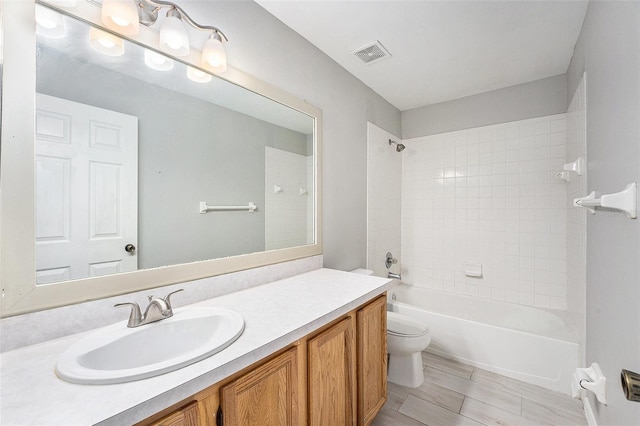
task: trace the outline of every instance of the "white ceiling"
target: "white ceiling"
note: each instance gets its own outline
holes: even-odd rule
[[[430,1],[424,0],[402,1],[378,1],[256,0],[262,7],[308,40],[400,110],[405,110],[511,86],[565,73],[583,22],[588,4],[588,0],[504,1]],[[378,39],[393,57],[368,65],[364,64],[350,52]]]

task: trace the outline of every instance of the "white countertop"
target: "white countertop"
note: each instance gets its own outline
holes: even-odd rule
[[[85,332],[6,352],[0,355],[0,425],[88,425],[97,423],[118,425],[135,423],[214,384],[299,339],[387,290],[392,280],[326,269],[319,269],[304,274],[197,303],[190,306],[222,307],[238,312],[245,319],[245,330],[238,340],[222,351],[199,362],[170,373],[134,382],[111,385],[81,385],[66,383],[53,373],[58,356],[71,345],[93,331]]]

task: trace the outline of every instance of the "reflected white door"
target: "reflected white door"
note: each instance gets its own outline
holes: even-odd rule
[[[41,284],[137,270],[137,250],[125,251],[128,243],[137,248],[137,186],[138,118],[38,93],[36,107],[36,281]]]

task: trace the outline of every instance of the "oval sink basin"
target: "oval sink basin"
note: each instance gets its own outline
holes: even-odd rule
[[[236,340],[244,331],[244,319],[234,311],[216,308],[175,308],[173,317],[135,328],[127,328],[125,321],[101,329],[74,344],[61,355],[56,366],[56,374],[65,381],[82,384],[107,384],[122,383],[151,377],[173,371],[206,358],[224,349]]]

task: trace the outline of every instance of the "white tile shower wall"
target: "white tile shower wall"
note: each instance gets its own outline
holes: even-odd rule
[[[586,335],[586,210],[573,206],[573,199],[584,196],[588,193],[587,188],[587,177],[586,172],[581,176],[572,175],[567,187],[567,223],[567,277],[568,297],[567,302],[569,314],[581,346],[581,359],[578,365],[585,365],[584,346]],[[580,156],[586,159],[586,76],[584,73],[569,106],[567,114],[567,161],[573,161]]]
[[[402,154],[397,152],[395,146],[389,146],[388,139],[399,140],[389,133],[368,122],[367,177],[367,268],[373,270],[375,275],[385,277],[388,271],[384,264],[386,252],[391,252],[399,260],[399,264],[393,265],[390,271],[399,272],[402,261],[401,250],[401,226],[400,222],[401,212],[401,202]]]
[[[309,157],[270,147],[265,147],[265,249],[270,250],[305,245],[313,242],[312,235],[312,218],[310,214],[313,210],[309,208],[309,200],[313,198],[313,187],[309,185],[310,176],[313,175],[310,165]],[[274,192],[275,185],[281,188],[281,192]],[[301,194],[301,189],[307,192]]]
[[[567,227],[566,184],[554,175],[562,169],[566,154],[566,115],[555,115],[405,140],[406,149],[402,161],[402,262],[403,281],[417,286],[528,305],[557,309],[567,309],[567,270],[566,261]],[[465,277],[463,267],[464,263],[483,264],[482,278]]]

